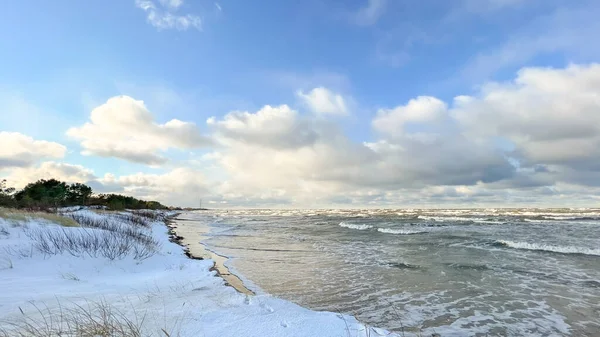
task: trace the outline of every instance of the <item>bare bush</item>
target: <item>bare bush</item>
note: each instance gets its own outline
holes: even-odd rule
[[[101,218],[90,217],[83,214],[73,213],[68,213],[64,215],[74,220],[81,226],[91,227],[96,228],[103,228],[111,224],[106,223],[118,223],[130,225],[135,227],[150,228],[151,222],[145,218],[134,214],[120,213],[103,213],[103,217]]]
[[[149,228],[151,225],[151,220],[150,222],[148,218],[131,213],[119,213],[111,215],[114,216],[112,217],[123,222],[136,226],[140,226]]]
[[[122,218],[109,217],[97,218],[87,216],[79,214],[69,214],[68,216],[75,220],[81,227],[88,228],[96,228],[108,231],[119,233],[141,242],[153,241],[149,227],[142,225],[134,224],[130,221],[123,220]]]
[[[136,237],[127,235],[120,232],[104,230],[102,231],[97,230],[73,229],[68,231],[63,228],[35,228],[26,230],[26,235],[34,241],[34,247],[43,254],[52,255],[61,254],[66,252],[74,256],[80,256],[87,255],[91,257],[105,257],[111,260],[124,258],[132,253],[134,259],[143,260],[155,254],[160,244],[151,237],[146,235]]]
[[[143,217],[149,219],[153,221],[162,221],[166,220],[167,217],[165,213],[161,211],[151,210],[134,210],[130,212],[136,216]]]

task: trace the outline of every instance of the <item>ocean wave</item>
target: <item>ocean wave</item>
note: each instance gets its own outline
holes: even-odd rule
[[[544,216],[545,219],[556,220],[561,220],[580,221],[592,221],[599,220],[599,218],[597,217],[577,216]]]
[[[459,222],[468,223],[491,224],[502,224],[506,222],[502,219],[496,219],[488,217],[467,217],[445,216],[431,216],[419,215],[417,218],[419,219],[432,221],[437,222]]]
[[[359,225],[353,224],[349,224],[345,222],[342,222],[338,224],[341,227],[359,230],[367,230],[373,228],[373,226],[364,224]]]
[[[533,223],[547,223],[548,221],[549,220],[538,219],[534,219],[526,218],[524,219],[523,220],[523,221]]]
[[[595,249],[582,247],[566,246],[561,246],[541,244],[530,243],[524,242],[519,242],[504,240],[500,240],[496,242],[500,245],[512,248],[518,249],[531,250],[552,252],[566,254],[574,254],[591,255],[600,256],[600,249]]]
[[[380,228],[379,228],[378,227],[377,231],[382,233],[400,235],[407,235],[418,234],[427,233],[427,231],[406,230],[400,229]]]

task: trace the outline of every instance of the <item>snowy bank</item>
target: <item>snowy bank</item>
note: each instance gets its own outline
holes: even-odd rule
[[[87,210],[70,210],[67,214],[80,223],[82,227],[63,227],[44,219],[0,219],[0,336],[37,335],[32,332],[35,327],[44,336],[87,336],[84,331],[92,336],[262,336],[330,336],[334,337],[359,336],[396,336],[379,329],[367,328],[352,317],[328,312],[316,312],[268,295],[249,296],[238,293],[210,270],[213,264],[212,260],[192,260],[184,255],[182,247],[169,241],[167,228],[160,218],[149,219],[141,215],[98,213]],[[91,329],[109,321],[115,328],[108,332]],[[117,245],[116,253],[102,245]],[[67,247],[57,248],[66,243]]]

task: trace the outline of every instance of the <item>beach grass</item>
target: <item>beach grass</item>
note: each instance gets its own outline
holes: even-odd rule
[[[75,304],[73,308],[67,309],[61,308],[59,312],[52,311],[47,307],[41,307],[34,305],[37,315],[29,316],[21,309],[22,316],[20,320],[7,324],[8,328],[0,329],[0,337],[50,337],[71,336],[94,337],[110,337],[114,336],[131,337],[143,337],[141,326],[145,317],[133,319],[113,308],[107,302],[95,302],[85,305]]]
[[[27,221],[31,219],[43,219],[50,222],[60,225],[64,227],[79,227],[79,225],[73,218],[64,216],[58,214],[35,211],[29,211],[25,210],[4,208],[0,208],[0,218],[10,221],[16,222],[20,222]]]

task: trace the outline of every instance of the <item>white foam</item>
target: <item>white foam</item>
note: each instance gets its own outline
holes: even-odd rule
[[[347,228],[359,230],[367,230],[373,228],[373,226],[364,224],[358,225],[354,224],[350,224],[343,222],[342,222],[338,225],[345,228]]]
[[[498,242],[508,247],[519,249],[533,250],[553,252],[568,254],[576,254],[593,255],[600,256],[600,249],[595,249],[582,247],[566,246],[561,246],[541,244],[530,243],[524,242],[519,242],[504,240],[499,240]]]
[[[531,219],[526,219],[528,218],[524,219],[525,222],[536,223],[546,223],[549,221],[547,220]]]
[[[378,228],[377,231],[382,233],[398,235],[407,235],[416,234],[427,233],[427,231],[423,231],[407,230],[400,229],[382,228]]]
[[[418,217],[419,219],[436,221],[437,222],[465,222],[474,221],[474,219],[469,217],[446,216],[431,216],[419,215]],[[480,220],[484,220],[482,219],[477,219]]]

